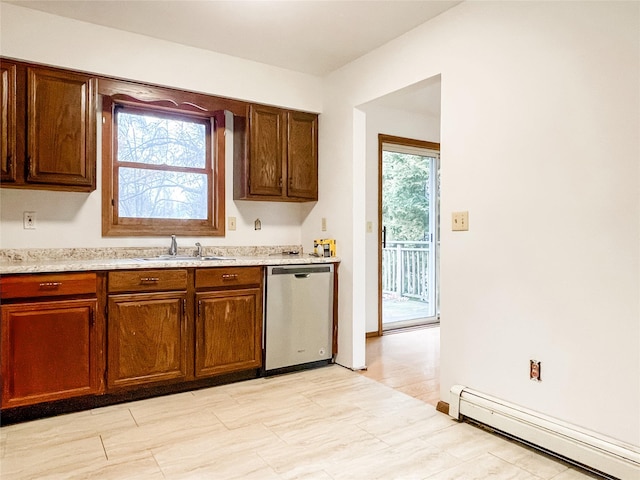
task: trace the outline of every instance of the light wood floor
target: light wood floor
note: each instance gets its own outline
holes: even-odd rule
[[[0,479],[5,480],[250,480],[412,480],[588,480],[592,478],[559,461],[465,423],[459,423],[437,411],[433,406],[337,365],[326,367],[117,405],[0,428]]]
[[[367,371],[360,371],[361,374],[429,404],[436,406],[440,398],[440,385],[439,381],[440,373],[440,326],[427,326],[427,327],[386,334],[382,336],[368,338],[366,344],[366,355]]]
[[[369,339],[367,346],[369,369],[360,374],[337,365],[127,403],[0,428],[0,479],[5,480],[207,480],[211,479],[262,480],[393,480],[397,479],[450,480],[588,480],[594,478],[562,462],[465,423],[459,423],[433,408],[438,396],[439,327]]]

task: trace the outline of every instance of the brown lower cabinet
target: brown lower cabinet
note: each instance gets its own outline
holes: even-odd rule
[[[261,367],[261,327],[255,320],[261,307],[261,292],[259,288],[246,288],[248,289],[221,292],[197,293],[198,312],[196,330],[195,375],[199,378],[246,369]]]
[[[198,378],[256,368],[262,365],[262,267],[237,267],[224,269],[201,269],[196,271],[195,283],[196,287],[195,374]]]
[[[87,395],[98,394],[104,391],[100,376],[103,370],[101,340],[102,319],[97,314],[98,310],[96,274],[32,275],[0,278],[0,290],[2,301],[1,369],[2,373],[2,408],[10,408]]]
[[[262,358],[261,336],[262,332],[262,267],[235,267],[227,268],[180,269],[121,271],[110,272],[108,276],[108,315],[107,386],[109,390],[161,383],[189,381],[224,374],[260,368]]]
[[[234,267],[144,269],[78,273],[8,275],[0,277],[1,322],[0,361],[2,380],[1,405],[3,412],[15,412],[14,407],[45,407],[47,415],[53,413],[48,402],[63,403],[65,409],[76,396],[79,408],[89,408],[159,389],[183,389],[222,381],[226,378],[251,378],[258,375],[262,363],[263,267]]]
[[[187,368],[187,345],[186,292],[168,292],[109,296],[108,308],[108,388],[131,386],[163,381],[186,380],[188,375]]]

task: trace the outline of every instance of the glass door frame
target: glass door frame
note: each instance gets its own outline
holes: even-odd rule
[[[440,230],[439,226],[440,212],[440,186],[439,182],[440,162],[440,144],[431,142],[388,135],[378,134],[378,226],[378,335],[382,335],[385,331],[402,328],[406,328],[423,323],[434,323],[439,321],[439,256]],[[382,217],[383,197],[383,145],[395,145],[412,149],[429,151],[435,155],[425,155],[434,159],[432,165],[433,169],[429,179],[431,192],[435,193],[435,201],[429,202],[433,207],[433,214],[429,219],[430,239],[429,262],[430,278],[433,278],[435,288],[430,288],[429,295],[429,300],[433,306],[433,315],[422,321],[397,322],[397,325],[391,328],[384,328],[383,321],[383,245],[385,241],[383,231],[384,226]]]

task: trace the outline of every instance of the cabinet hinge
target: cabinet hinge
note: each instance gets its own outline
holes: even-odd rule
[[[186,299],[184,299],[183,298],[182,303],[183,316],[186,317]]]
[[[201,314],[201,305],[202,301],[200,300],[198,301],[197,310],[197,317],[200,318]]]

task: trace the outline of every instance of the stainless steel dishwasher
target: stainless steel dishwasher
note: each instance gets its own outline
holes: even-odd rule
[[[271,266],[267,269],[264,341],[265,351],[264,373],[268,375],[329,363],[332,359],[334,264],[314,265]]]

